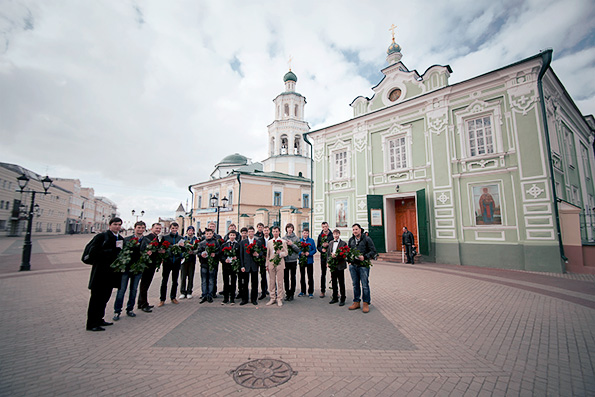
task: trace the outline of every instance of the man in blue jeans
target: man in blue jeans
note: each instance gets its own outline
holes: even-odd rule
[[[369,274],[370,268],[362,265],[363,260],[370,260],[375,258],[377,254],[374,244],[370,237],[364,235],[361,226],[357,223],[352,226],[353,235],[349,240],[348,245],[350,249],[357,249],[360,253],[359,257],[355,258],[349,267],[353,285],[354,293],[353,303],[348,310],[355,310],[360,308],[360,296],[363,291],[363,312],[368,314],[371,300],[369,284]],[[361,291],[360,289],[361,282]]]
[[[146,225],[142,220],[134,224],[134,235],[126,237],[124,240],[124,245],[128,244],[133,238],[137,239],[139,243],[137,247],[133,249],[131,256],[131,262],[127,265],[126,270],[121,277],[121,284],[118,290],[114,306],[114,314],[113,321],[119,321],[127,288],[129,282],[130,284],[129,298],[127,304],[126,312],[129,317],[136,317],[136,315],[133,311],[137,293],[138,286],[143,272],[137,274],[130,272],[130,266],[139,260],[141,255],[140,248],[146,229]]]
[[[216,293],[215,286],[215,280],[217,276],[217,264],[219,260],[220,248],[219,240],[215,237],[214,230],[206,228],[205,231],[205,239],[199,243],[197,252],[200,264],[201,272],[201,281],[202,297],[199,303],[201,304],[208,301],[209,303],[213,302],[213,297]],[[208,264],[210,260],[211,265]]]

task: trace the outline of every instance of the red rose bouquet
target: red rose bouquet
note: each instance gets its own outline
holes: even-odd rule
[[[333,256],[329,251],[328,255],[328,259],[327,264],[331,272],[335,271],[340,260],[345,259],[346,259],[350,250],[348,246],[344,246],[342,247],[337,249],[334,255],[336,256]]]
[[[280,253],[283,248],[283,242],[280,240],[276,240],[273,242],[273,246],[274,256],[271,260],[271,261],[276,268],[280,263],[282,259],[280,255]]]
[[[207,260],[209,268],[209,271],[215,270],[214,269],[217,263],[216,252],[217,251],[215,243],[206,243]]]
[[[116,259],[110,266],[110,267],[118,272],[125,272],[127,267],[131,265],[133,250],[141,245],[138,238],[134,237],[127,242],[119,253]]]
[[[307,264],[308,256],[304,254],[309,253],[311,244],[304,241],[300,241],[300,246],[299,244],[300,251],[299,262],[300,266],[304,266]]]
[[[230,246],[227,246],[222,248],[222,254],[226,259],[230,258],[230,264],[234,272],[238,272],[240,269],[240,265],[239,260],[237,257],[236,249],[235,249]]]
[[[370,260],[369,259],[365,259],[362,261],[357,258],[362,255],[361,252],[356,248],[351,248],[349,251],[347,258],[348,261],[353,264],[359,263],[359,266],[364,266],[362,267],[370,268],[372,265]]]

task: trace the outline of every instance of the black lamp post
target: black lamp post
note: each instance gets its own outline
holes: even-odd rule
[[[136,215],[136,222],[138,222],[139,217],[142,217],[145,213],[145,211],[143,210],[141,210],[140,215]],[[133,209],[131,212],[132,216],[135,216],[136,211]]]
[[[23,174],[17,178],[21,193],[31,193],[31,198],[29,210],[27,214],[27,229],[23,246],[22,261],[20,268],[20,271],[29,271],[31,268],[30,262],[32,246],[31,237],[32,227],[32,223],[34,215],[39,212],[39,206],[35,204],[35,193],[48,194],[48,191],[53,182],[47,175],[41,180],[44,192],[40,192],[33,190],[25,190],[26,187],[30,180],[25,174]]]
[[[217,208],[217,226],[216,233],[219,234],[219,230],[220,210],[222,208],[226,208],[226,205],[229,200],[224,196],[223,200],[222,198],[221,200],[223,204],[221,207],[219,204],[219,200],[218,196],[214,196],[212,197],[211,198],[211,207],[216,208]]]

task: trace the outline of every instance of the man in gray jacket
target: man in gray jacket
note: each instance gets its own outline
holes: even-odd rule
[[[296,287],[296,273],[298,257],[300,250],[297,244],[299,239],[294,232],[294,226],[292,223],[288,223],[285,228],[286,232],[284,239],[287,243],[288,255],[285,259],[284,281],[286,296],[285,301],[293,301]]]

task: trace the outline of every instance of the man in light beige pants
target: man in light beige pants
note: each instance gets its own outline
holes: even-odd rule
[[[284,297],[284,272],[285,264],[284,259],[288,254],[286,242],[279,237],[280,233],[280,228],[275,225],[272,229],[273,238],[268,241],[267,246],[266,269],[269,273],[269,289],[270,301],[265,305],[271,305],[277,302],[278,306],[283,306],[282,302]],[[281,243],[283,247],[279,250],[275,251],[274,246],[276,242]],[[275,265],[275,261],[277,261],[278,265]]]

